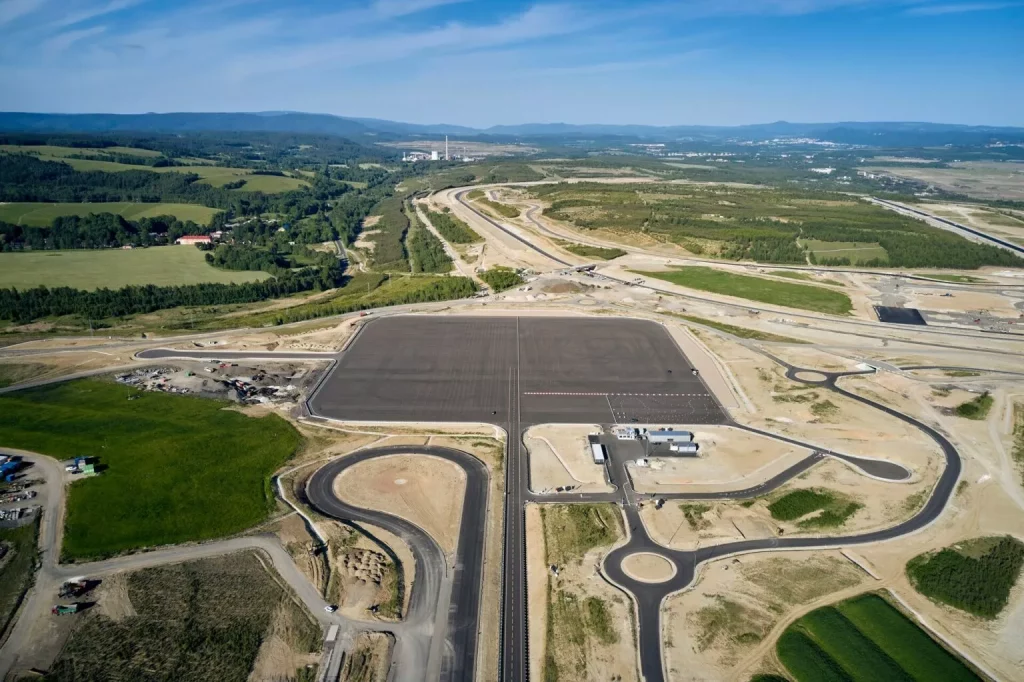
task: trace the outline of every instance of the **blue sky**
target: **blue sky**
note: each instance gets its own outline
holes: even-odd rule
[[[0,110],[61,112],[232,111],[290,110],[479,126],[529,122],[696,124],[728,125],[771,121],[904,120],[1024,126],[1024,0],[535,0],[367,0],[356,2],[316,0],[0,0]]]

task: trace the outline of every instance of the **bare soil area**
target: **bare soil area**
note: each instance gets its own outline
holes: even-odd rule
[[[627,556],[622,563],[622,570],[632,578],[641,582],[656,583],[664,582],[672,578],[676,572],[675,564],[660,556],[655,554],[641,552]]]
[[[465,474],[458,466],[445,460],[425,455],[392,455],[362,462],[344,471],[335,481],[335,493],[349,504],[394,514],[419,526],[435,539],[446,553],[453,553],[456,547],[465,488]]]
[[[367,632],[359,635],[353,647],[352,652],[345,660],[338,682],[383,682],[387,680],[391,657],[391,650],[394,644],[393,636],[383,633],[371,633]]]
[[[704,567],[694,588],[669,598],[663,608],[663,639],[666,665],[670,679],[702,680],[749,679],[739,674],[752,656],[772,645],[778,627],[797,608],[830,600],[850,590],[860,590],[868,578],[863,571],[836,552],[786,552],[771,554],[754,554],[718,561]]]
[[[639,467],[633,464],[628,465],[636,491],[650,493],[682,491],[695,492],[710,492],[748,487],[768,479],[809,455],[810,451],[770,438],[727,426],[701,426],[694,429],[694,440],[700,444],[700,450],[697,457],[677,457],[651,458],[649,467]]]
[[[546,545],[546,532],[537,505],[527,505],[527,549],[530,632],[531,682],[539,682],[557,674],[558,681],[587,682],[594,680],[638,680],[638,662],[635,643],[635,621],[633,605],[625,595],[602,578],[599,572],[600,561],[611,547],[605,546],[591,549],[578,559],[558,566],[557,576],[550,571]],[[544,604],[544,608],[537,609],[536,604]]]
[[[589,434],[600,433],[599,425],[567,425],[549,424],[530,428],[524,438],[530,457],[530,488],[535,492],[551,492],[557,487],[570,486],[581,492],[600,492],[611,491],[612,487],[607,483],[604,466],[594,463],[587,438]]]

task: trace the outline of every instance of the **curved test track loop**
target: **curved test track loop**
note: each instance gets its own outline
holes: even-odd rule
[[[320,514],[347,522],[372,524],[399,536],[411,549],[415,562],[415,579],[411,591],[406,622],[411,630],[410,636],[400,638],[395,658],[398,669],[395,679],[407,680],[428,679],[431,670],[440,669],[440,680],[474,680],[476,657],[484,541],[489,478],[486,466],[477,458],[456,449],[433,446],[402,445],[367,449],[329,462],[314,473],[308,481],[305,492],[309,504]],[[334,481],[341,473],[353,466],[371,459],[402,454],[434,456],[454,463],[466,473],[466,487],[454,564],[451,607],[448,611],[444,653],[431,646],[434,616],[448,571],[448,562],[442,550],[430,536],[414,523],[393,515],[349,505],[334,495]],[[419,670],[402,669],[403,663],[408,667],[420,661]]]
[[[936,519],[944,509],[960,476],[962,465],[956,449],[943,435],[929,426],[907,415],[838,387],[835,381],[844,376],[867,374],[872,372],[820,373],[826,376],[825,381],[803,381],[796,374],[806,371],[769,356],[787,368],[787,376],[792,380],[823,387],[880,410],[921,430],[934,440],[943,451],[946,466],[925,506],[911,519],[886,529],[842,537],[802,537],[770,538],[727,543],[691,551],[671,550],[655,542],[647,535],[637,507],[627,504],[623,506],[628,526],[628,541],[607,554],[603,565],[605,574],[615,583],[633,595],[638,611],[639,638],[642,675],[646,682],[659,682],[665,679],[661,649],[660,612],[663,600],[671,594],[688,588],[693,582],[698,566],[702,563],[736,554],[769,550],[827,548],[889,540],[918,531]],[[653,584],[638,581],[628,576],[622,569],[622,559],[637,552],[646,552],[659,555],[676,564],[677,572],[673,578],[663,583]],[[871,467],[881,467],[878,473],[898,473],[892,467],[906,472],[902,467],[888,462],[835,455],[871,472]],[[742,496],[734,493],[700,495],[702,499],[735,499]],[[899,480],[907,476],[894,476],[890,480]],[[783,473],[791,477],[792,470]]]

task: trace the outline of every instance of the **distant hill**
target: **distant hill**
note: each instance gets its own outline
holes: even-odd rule
[[[739,126],[663,126],[599,124],[537,123],[494,126],[482,129],[446,124],[416,124],[369,118],[350,118],[332,115],[294,112],[223,113],[64,114],[0,112],[0,130],[8,132],[62,132],[66,133],[227,131],[234,132],[281,132],[334,135],[352,138],[390,139],[447,136],[529,139],[566,138],[586,136],[661,141],[689,138],[710,139],[763,140],[779,137],[813,137],[821,140],[871,146],[905,146],[980,144],[993,140],[1024,143],[1024,128],[956,125],[921,122],[861,122],[801,123],[779,122]]]

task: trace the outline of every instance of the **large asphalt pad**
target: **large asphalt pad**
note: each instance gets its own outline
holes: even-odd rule
[[[520,409],[522,423],[568,423],[651,422],[717,423],[725,417],[700,380],[690,373],[690,364],[663,327],[649,321],[620,319],[524,317],[395,316],[372,321],[363,329],[310,402],[314,413],[335,419],[381,421],[459,421],[504,423],[510,409]],[[520,405],[509,393],[518,384]]]

